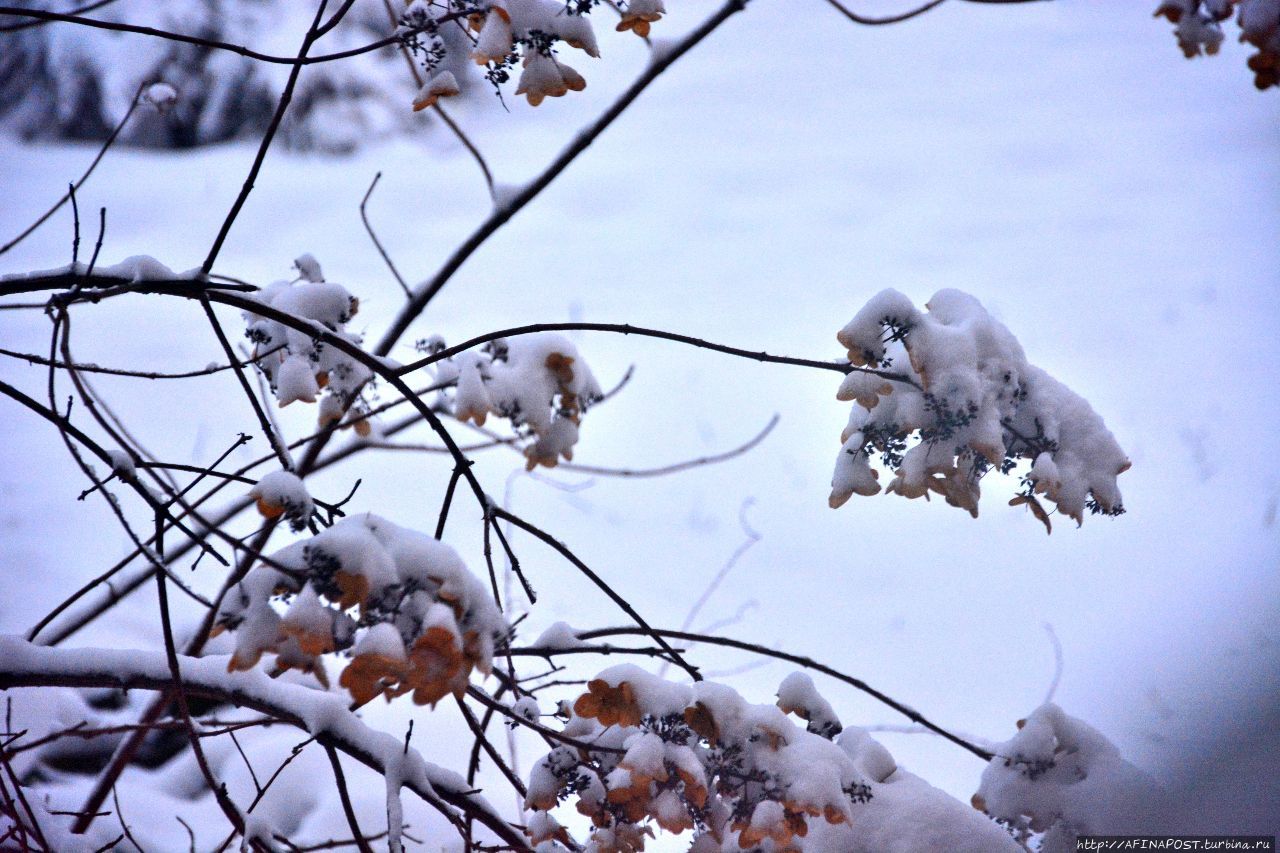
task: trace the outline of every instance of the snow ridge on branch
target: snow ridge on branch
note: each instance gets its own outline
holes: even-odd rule
[[[398,768],[401,783],[428,802],[444,810],[463,809],[501,837],[524,847],[519,835],[514,833],[493,807],[456,773],[426,761],[419,752],[394,736],[368,728],[351,710],[340,696],[274,680],[261,671],[229,672],[224,656],[197,658],[178,656],[184,689],[191,695],[210,695],[287,720],[380,773]],[[173,684],[165,653],[134,650],[120,651],[97,648],[57,649],[34,645],[14,636],[0,636],[0,689],[21,686],[77,686],[166,689]]]

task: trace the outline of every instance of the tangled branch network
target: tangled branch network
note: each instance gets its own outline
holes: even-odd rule
[[[828,505],[881,493],[942,501],[977,518],[984,479],[1011,476],[1018,484],[1010,504],[1042,525],[1126,511],[1117,482],[1130,461],[1091,404],[1028,359],[1019,340],[971,295],[943,288],[921,305],[894,289],[870,296],[834,334],[839,358],[785,356],[625,322],[528,323],[461,340],[423,334],[405,361],[389,357],[470,257],[565,171],[654,81],[748,4],[728,0],[682,35],[660,38],[670,20],[662,0],[497,0],[380,4],[382,33],[356,44],[342,21],[368,3],[320,0],[292,56],[124,19],[102,0],[65,12],[32,5],[0,7],[0,41],[54,28],[100,30],[280,68],[282,76],[241,187],[197,267],[178,273],[150,255],[102,265],[107,216],[99,210],[95,245],[82,253],[78,191],[136,116],[180,111],[188,94],[163,76],[131,82],[132,96],[87,170],[38,220],[0,247],[0,258],[69,207],[74,227],[70,264],[0,276],[0,308],[49,327],[47,351],[0,350],[1,357],[39,367],[39,389],[0,380],[9,419],[30,418],[55,432],[83,479],[81,499],[102,500],[130,545],[110,566],[77,565],[85,581],[20,637],[0,638],[0,688],[8,692],[0,755],[0,846],[24,850],[165,849],[177,827],[119,811],[118,788],[145,786],[149,768],[183,768],[188,786],[178,818],[194,849],[309,850],[451,844],[463,850],[637,852],[656,839],[694,851],[1074,849],[1077,836],[1120,826],[1152,786],[1101,734],[1049,702],[1031,712],[1003,744],[965,736],[831,663],[712,632],[663,627],[638,611],[617,579],[633,559],[621,553],[593,566],[551,530],[504,505],[474,467],[478,453],[510,453],[527,472],[578,471],[595,476],[669,476],[754,452],[777,420],[735,448],[650,469],[612,468],[582,460],[581,438],[614,395],[588,361],[605,336],[640,337],[788,369],[832,374],[833,396],[852,405],[835,460]],[[404,299],[375,341],[354,322],[369,291],[329,280],[315,255],[301,255],[281,281],[253,283],[223,273],[223,250],[310,70],[373,55],[403,59],[413,91],[397,109],[438,114],[477,162],[494,203],[488,215],[415,286],[407,282],[374,231],[362,201],[361,218]],[[484,155],[442,105],[464,94],[463,66],[532,106],[585,89],[587,77],[569,63],[601,56],[600,20],[615,37],[648,41],[651,59],[636,78],[525,186],[500,191]],[[140,441],[135,412],[119,411],[93,383],[100,377],[163,383],[179,396],[196,381],[234,381],[246,416],[222,450],[192,459],[161,458]],[[89,363],[74,357],[72,327],[103,306],[145,299],[194,306],[213,362],[201,369]],[[856,690],[983,763],[977,794],[963,804],[901,767],[866,728],[845,724],[813,676]],[[1260,89],[1275,85],[1280,6],[1273,0],[1161,3],[1187,56],[1214,52],[1231,15],[1258,53],[1249,61]],[[586,628],[559,622],[532,640],[521,631],[524,616],[561,592],[535,571],[550,554],[616,609],[618,624]],[[396,522],[391,507],[357,512],[360,459],[406,452],[434,501]],[[155,589],[158,647],[134,652],[64,646],[143,589]],[[698,651],[723,648],[795,667],[764,704],[703,676]],[[461,762],[429,761],[439,742],[377,730],[375,707],[401,707],[467,755]],[[857,25],[893,25],[930,12],[939,0],[887,17],[867,17],[831,0],[835,13]],[[325,840],[302,830],[328,803],[343,825]],[[446,536],[461,505],[480,519],[478,537]],[[314,426],[290,432],[279,414],[314,407]],[[519,769],[517,735],[539,753],[526,772]],[[351,486],[331,495],[318,476],[335,472]],[[376,774],[375,797],[347,780]],[[265,440],[265,453],[243,461],[250,440]],[[406,792],[430,817],[407,818]]]

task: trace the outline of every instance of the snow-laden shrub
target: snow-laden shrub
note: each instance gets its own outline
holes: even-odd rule
[[[266,376],[279,406],[283,407],[297,401],[312,403],[321,402],[319,418],[322,426],[339,420],[372,376],[368,367],[310,334],[269,318],[245,311],[246,337],[254,343],[253,357],[256,365]],[[310,255],[304,255],[295,262],[301,276],[295,281],[277,281],[257,292],[256,298],[265,305],[302,319],[312,321],[357,347],[362,341],[361,336],[345,331],[345,325],[358,311],[360,301],[339,284],[324,280],[319,263]]]
[[[1048,514],[1038,502],[1041,495],[1080,524],[1086,511],[1114,515],[1124,512],[1116,478],[1130,466],[1127,457],[1088,402],[1027,360],[1017,339],[972,296],[950,288],[936,293],[921,312],[905,295],[890,289],[875,296],[837,335],[855,369],[842,382],[836,397],[856,402],[842,435],[829,501],[836,508],[853,496],[880,493],[879,472],[870,465],[876,457],[895,474],[884,491],[912,498],[939,494],[950,504],[977,516],[981,478],[992,469],[1008,474],[1023,460],[1032,463],[1021,494],[1011,503],[1028,505],[1048,529]]]
[[[677,685],[628,664],[602,671],[575,703],[562,732],[575,743],[553,748],[531,769],[526,806],[536,811],[526,827],[533,843],[566,842],[561,822],[550,813],[568,802],[595,827],[586,849],[602,853],[642,850],[655,827],[673,835],[692,831],[691,851],[865,851],[945,849],[967,853],[994,853],[1021,849],[1003,829],[958,801],[897,767],[889,752],[856,725],[843,729],[806,675],[792,674],[779,687],[779,706],[750,704],[733,689],[707,681]],[[788,707],[810,723],[807,730],[797,726],[787,715]],[[815,734],[814,720],[824,716],[831,726]]]
[[[463,695],[473,669],[490,672],[495,645],[506,632],[505,622],[484,585],[468,571],[456,551],[441,542],[369,513],[344,519],[319,534],[278,551],[230,590],[217,617],[218,630],[234,631],[235,651],[228,664],[230,670],[246,670],[256,665],[264,653],[274,653],[276,670],[296,669],[311,672],[327,684],[322,655],[350,650],[351,659],[339,680],[357,703],[410,693],[415,703],[433,705],[446,695]]]
[[[1258,49],[1246,62],[1254,75],[1255,87],[1261,90],[1280,85],[1280,0],[1162,0],[1154,14],[1174,24],[1174,34],[1181,50],[1188,59],[1203,55],[1216,55],[1224,38],[1222,23],[1235,15],[1240,32],[1239,39]]]
[[[452,400],[452,413],[458,420],[483,426],[491,413],[508,420],[518,433],[531,439],[523,448],[529,471],[538,465],[555,468],[560,458],[572,460],[582,418],[587,409],[602,397],[601,387],[573,344],[562,336],[550,332],[495,340],[479,351],[469,351],[437,363],[436,382],[456,385]]]
[[[1065,713],[1055,704],[1047,703],[1019,722],[1015,736],[995,749],[997,754],[984,771],[978,792],[973,797],[973,806],[1003,822],[1019,833],[1043,834],[1038,849],[1043,853],[1066,853],[1077,850],[1076,836],[1140,831],[1143,817],[1152,807],[1160,793],[1153,780],[1122,757],[1117,747],[1089,725]]]
[[[231,754],[214,707],[190,711],[190,697],[276,715],[250,724],[292,723],[325,741],[349,832],[362,836],[336,751],[375,769],[387,847],[399,851],[404,820],[400,790],[413,789],[450,825],[426,837],[433,847],[456,828],[467,847],[632,853],[660,834],[692,837],[690,851],[952,851],[984,853],[1073,844],[1078,833],[1116,831],[1150,786],[1099,734],[1050,705],[1039,710],[994,755],[858,681],[811,662],[989,762],[972,809],[911,775],[865,729],[847,725],[806,674],[792,673],[779,684],[776,704],[753,704],[725,685],[709,682],[665,637],[771,651],[707,634],[656,630],[612,587],[554,536],[495,503],[439,415],[482,429],[491,415],[509,421],[518,441],[493,436],[483,447],[518,446],[529,469],[573,459],[584,412],[604,395],[575,345],[555,334],[494,333],[482,350],[449,349],[436,337],[419,348],[433,355],[409,366],[361,352],[362,337],[346,329],[360,303],[308,254],[296,259],[297,278],[260,289],[213,274],[221,236],[201,269],[179,275],[146,256],[113,267],[73,262],[60,270],[13,277],[14,294],[56,290],[46,305],[65,344],[69,308],[129,293],[202,299],[215,329],[214,302],[242,311],[253,357],[277,404],[318,403],[321,427],[342,421],[367,435],[370,404],[360,396],[380,380],[416,412],[386,435],[424,419],[453,458],[434,538],[368,513],[334,521],[342,505],[313,500],[306,480],[331,459],[387,444],[363,441],[324,458],[328,428],[294,444],[308,447],[297,466],[236,362],[169,378],[235,369],[275,452],[232,475],[219,468],[246,436],[207,468],[156,462],[122,430],[112,451],[14,388],[5,392],[87,447],[144,501],[157,530],[151,544],[135,533],[115,496],[103,492],[149,564],[135,579],[157,582],[166,654],[71,653],[4,639],[0,670],[4,685],[72,685],[160,691],[154,714],[180,706],[182,720],[148,716],[115,732],[124,757],[150,735],[148,717],[188,741],[202,777],[187,788],[193,801],[208,787],[245,848],[271,849],[301,827],[299,814],[322,811],[317,796],[254,810],[264,794],[247,753],[232,739],[257,792],[245,811],[218,780]],[[894,474],[886,490],[910,498],[938,494],[976,516],[981,477],[1028,464],[1015,500],[1049,525],[1042,498],[1071,518],[1124,511],[1116,481],[1129,462],[1090,404],[1028,361],[1016,339],[970,295],[944,289],[921,310],[896,290],[878,294],[838,333],[849,363],[778,357],[650,329],[588,323],[596,331],[642,332],[737,355],[844,372],[838,398],[853,401],[829,503],[882,490],[873,457]],[[393,31],[398,44],[304,72],[281,133],[291,144],[340,150],[463,92],[466,65],[482,65],[488,82],[537,104],[587,86],[560,52],[600,57],[591,13],[617,14],[615,30],[647,39],[666,11],[662,1],[414,0],[387,10],[362,0],[323,49],[337,52]],[[287,65],[247,66],[232,54],[157,41],[131,56],[129,36],[29,26],[0,58],[0,110],[29,132],[98,137],[144,101],[126,136],[140,142],[167,128],[166,144],[195,144],[262,127]],[[471,499],[482,509],[485,540],[458,546],[491,558],[490,533],[501,539],[512,573],[525,580],[502,521],[550,546],[612,599],[658,647],[597,646],[560,621],[528,648],[515,647],[517,620],[506,622],[492,561],[489,587],[469,572],[459,552],[441,542],[451,502]],[[156,467],[232,482],[250,482],[259,513],[312,536],[263,557],[275,523],[260,527],[252,551],[215,521],[188,543],[224,560],[204,537],[234,545],[240,558],[211,602],[171,570],[186,546],[162,541],[176,511],[195,512],[175,478],[153,476]],[[468,778],[426,765],[407,737],[366,733],[349,707],[406,695],[425,707],[453,695],[474,738]],[[1162,5],[1188,55],[1217,50],[1225,14],[1239,7],[1242,30],[1263,52],[1250,61],[1263,85],[1274,66],[1277,0],[1177,0]],[[221,38],[244,29],[289,35],[289,43],[254,42],[262,50],[288,56],[302,27],[267,25],[302,9],[266,0],[185,0],[151,10],[165,27]],[[585,682],[558,676],[566,655],[626,654],[679,665],[695,682],[671,682],[632,664],[608,669]],[[550,747],[521,784],[512,736],[509,766],[484,731],[495,714],[542,737]],[[24,843],[24,829],[59,816],[92,825],[108,789],[99,784],[80,810],[0,807],[0,828]],[[518,819],[505,818],[472,791],[482,751],[523,797]],[[640,87],[744,4],[733,0],[674,46],[656,45]],[[181,650],[170,621],[170,582],[211,611]],[[378,352],[389,352],[451,272],[414,292]],[[377,86],[398,46],[413,56],[415,85]],[[505,191],[473,249],[533,194]],[[635,87],[566,150],[571,160],[639,92]],[[325,690],[277,683],[254,669],[272,655],[271,678],[292,670],[313,674]],[[61,713],[48,738],[92,737],[78,713]],[[403,377],[433,364],[434,386],[416,392]],[[47,395],[53,401],[55,370],[99,370],[66,360],[52,363]],[[254,480],[244,474],[273,460],[285,467]],[[532,656],[551,667],[539,676],[524,665]],[[343,660],[336,690],[327,681],[334,660]],[[204,642],[222,632],[226,658]],[[195,746],[207,734],[212,770]],[[477,821],[494,837],[473,836]],[[487,708],[481,722],[468,701]]]

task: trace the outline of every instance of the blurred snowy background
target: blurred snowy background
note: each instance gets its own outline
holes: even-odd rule
[[[678,627],[696,596],[743,540],[740,509],[760,536],[700,614],[698,625],[810,656],[864,679],[948,728],[998,741],[1048,693],[1056,664],[1047,624],[1063,647],[1056,701],[1107,734],[1133,762],[1186,793],[1210,830],[1276,832],[1276,700],[1280,683],[1280,439],[1280,192],[1280,100],[1253,91],[1242,48],[1228,42],[1219,56],[1187,62],[1146,2],[1056,2],[1008,6],[953,3],[899,27],[853,28],[823,4],[757,1],[661,78],[579,161],[467,263],[404,340],[440,333],[451,343],[500,327],[572,319],[635,323],[789,355],[838,358],[835,333],[876,291],[893,286],[921,303],[942,286],[973,293],[1022,340],[1029,358],[1091,401],[1132,457],[1133,469],[1121,478],[1128,515],[1045,531],[1022,509],[1005,506],[1014,484],[986,483],[982,517],[895,497],[856,499],[837,512],[825,507],[831,466],[848,405],[835,402],[836,375],[752,363],[654,341],[584,333],[574,340],[606,388],[635,364],[626,392],[587,416],[576,458],[587,465],[649,467],[727,449],[753,436],[776,412],[782,422],[752,454],[657,480],[522,474],[522,458],[499,449],[482,456],[478,472],[493,494],[564,540],[657,624]],[[274,151],[219,260],[219,272],[266,284],[307,251],[361,300],[360,324],[376,340],[399,304],[399,292],[361,228],[357,206],[375,172],[384,173],[369,213],[401,270],[420,280],[487,214],[490,203],[475,162],[440,127],[333,155]],[[12,404],[0,404],[0,632],[19,632],[128,548],[103,504],[74,501],[83,486],[56,435]],[[181,152],[114,149],[78,196],[82,210],[109,209],[103,262],[149,253],[176,270],[199,265],[254,156],[252,144],[236,142]],[[527,180],[646,63],[639,39],[607,37],[586,91],[533,109],[508,95],[509,113],[484,90],[453,109],[505,185]],[[139,439],[164,457],[208,460],[254,422],[232,376],[173,384],[103,377],[94,384],[134,421]],[[196,369],[221,356],[195,305],[135,298],[75,311],[76,356],[113,365]],[[450,467],[443,456],[382,453],[324,473],[311,493],[335,500],[364,479],[352,507],[424,528],[434,516]],[[46,208],[95,154],[93,144],[28,143],[0,137],[0,236],[7,240]],[[529,639],[557,619],[584,627],[625,621],[569,567],[528,537],[515,540],[540,597],[522,635]],[[882,732],[898,762],[967,801],[983,765],[972,756],[926,734]],[[66,644],[157,648],[159,631],[152,594],[142,591]],[[709,649],[695,657],[754,701],[769,701],[788,668]],[[68,262],[71,217],[61,214],[0,262],[0,275]],[[427,757],[448,766],[462,749],[430,734],[453,724],[403,702],[367,710],[366,720],[398,732],[412,713]],[[48,348],[48,322],[33,312],[0,312],[0,346],[35,353]],[[847,723],[900,725],[903,721],[851,689],[823,685]],[[475,568],[482,565],[477,514],[457,513],[446,537]],[[657,36],[681,33],[714,6],[709,2],[673,2]],[[0,377],[36,394],[46,372],[3,360]],[[222,573],[206,560],[192,576],[195,586],[215,589]],[[285,429],[304,435],[315,413],[289,409]]]

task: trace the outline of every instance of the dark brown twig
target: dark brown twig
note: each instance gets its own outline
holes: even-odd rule
[[[401,366],[396,372],[404,375],[486,343],[503,338],[554,331],[596,331],[655,338],[675,342],[755,361],[804,367],[832,371],[847,375],[852,372],[864,372],[892,381],[918,386],[910,377],[900,374],[855,366],[846,361],[825,361],[776,355],[716,343],[684,334],[626,324],[581,322],[529,324],[486,333]]]
[[[264,135],[253,163],[237,197],[226,217],[201,268],[203,273],[208,274],[211,270],[231,227],[251,192],[271,144],[292,100],[293,92],[306,57],[315,41],[321,36],[321,22],[328,0],[320,0],[313,23],[306,34],[295,60],[271,121]],[[347,2],[340,11],[344,12],[351,6]]]
[[[827,3],[851,21],[858,24],[872,26],[895,24],[908,20],[923,14],[942,4],[946,0],[930,0],[921,6],[900,14],[882,17],[874,17],[866,16],[853,12],[838,0],[826,0]]]
[[[6,6],[0,6],[0,16],[6,15],[27,18],[46,23],[59,22],[79,25],[99,29],[143,35],[218,50],[226,51],[261,62],[290,65],[297,63],[310,65],[342,60],[400,43],[405,35],[424,32],[424,29],[409,29],[403,34],[392,35],[355,48],[329,54],[310,56],[302,58],[264,54],[241,45],[144,26],[106,21],[37,9]],[[436,18],[437,24],[456,19],[459,15],[449,14]]]
[[[43,26],[53,21],[41,19],[39,20],[30,20],[14,24],[0,25],[0,33],[13,32]],[[115,0],[97,0],[70,10],[63,14],[74,15],[82,15],[87,12],[94,11],[117,1]]]
[[[385,263],[407,298],[411,298],[411,293],[405,280],[396,267],[388,253],[377,236],[368,218],[366,208],[368,202],[382,175],[381,171],[377,172],[374,177],[359,206],[359,210],[366,232]]]
[[[454,251],[435,275],[415,289],[412,299],[398,314],[375,348],[376,355],[386,355],[426,306],[473,253],[494,233],[538,195],[606,130],[658,76],[734,14],[745,8],[745,0],[728,0],[720,9],[663,53],[656,56],[646,69],[614,102],[608,109],[586,128],[578,133],[564,151],[533,180],[510,198],[497,205],[491,215]]]
[[[360,853],[372,853],[372,850],[359,826],[351,801],[344,773],[336,749],[331,745],[326,745],[325,749],[333,771],[343,810],[355,843]]]
[[[656,633],[664,637],[736,649],[789,662],[824,674],[853,687],[902,714],[911,720],[970,752],[985,761],[989,761],[994,757],[994,753],[968,741],[931,722],[914,709],[897,701],[863,681],[807,657],[784,652],[757,644],[738,640],[693,632],[656,629]],[[649,634],[649,632],[630,627],[586,630],[577,634],[579,639],[588,640],[614,636]]]
[[[565,545],[544,531],[510,512],[494,505],[490,511],[494,516],[508,521],[551,547],[574,566],[595,585],[638,625],[641,632],[650,635],[671,657],[672,661],[697,681],[702,678],[696,667],[685,661],[678,651],[671,647],[661,635],[654,631],[627,600],[617,592]]]
[[[119,134],[138,106],[145,83],[139,86],[126,113],[110,134],[84,173],[58,201],[25,230],[0,248],[0,255],[5,254],[24,240],[60,209],[87,180],[103,157],[112,146]],[[0,15],[14,11],[0,6]],[[16,10],[21,13],[32,10]]]
[[[244,371],[214,311],[207,298],[202,298],[200,302],[207,318],[235,373],[242,390],[249,401],[261,428],[278,459],[283,470],[292,472],[294,468],[293,462],[284,446],[281,438],[249,383]]]
[[[53,366],[62,369],[72,369],[82,372],[146,379],[150,380],[191,378],[210,375],[232,369],[234,364],[220,364],[216,366],[183,372],[146,371],[107,367],[92,363],[55,361],[51,363],[46,357],[37,354],[15,351],[0,347],[0,355],[22,360],[34,365]],[[241,366],[248,366],[282,349],[283,345],[264,352],[255,357],[234,362]],[[41,303],[40,308],[46,307]]]

